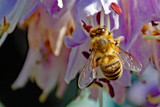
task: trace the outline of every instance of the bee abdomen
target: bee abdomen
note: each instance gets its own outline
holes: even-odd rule
[[[115,74],[108,75],[107,73],[103,73],[108,80],[116,80],[121,77],[122,69],[119,69],[119,70],[114,73]]]
[[[122,73],[122,69],[121,66],[120,61],[116,61],[116,62],[109,64],[105,65],[107,64],[101,64],[101,66],[100,67],[105,77],[109,80],[116,80],[120,77]]]

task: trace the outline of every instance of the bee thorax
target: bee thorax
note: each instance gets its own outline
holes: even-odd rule
[[[109,47],[108,45],[108,41],[107,38],[103,37],[104,38],[95,38],[92,43],[91,46],[97,51],[99,51],[103,53],[107,51]]]

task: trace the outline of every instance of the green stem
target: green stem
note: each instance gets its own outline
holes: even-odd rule
[[[149,36],[143,35],[142,38],[145,39],[160,39],[160,35],[153,36]]]
[[[103,107],[103,102],[102,93],[102,89],[101,88],[97,89],[99,90],[99,107]]]

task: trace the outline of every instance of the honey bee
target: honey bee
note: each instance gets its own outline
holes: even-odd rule
[[[91,28],[89,33],[91,38],[91,42],[90,49],[91,53],[89,57],[80,74],[78,82],[79,88],[83,89],[90,85],[95,78],[97,78],[97,73],[96,68],[99,67],[103,75],[107,80],[112,81],[116,80],[120,78],[123,72],[123,67],[132,71],[139,72],[142,70],[142,66],[140,62],[133,56],[120,48],[119,47],[121,40],[120,38],[116,38],[118,39],[113,38],[113,33],[112,33],[106,28],[102,26],[98,26],[98,27]]]

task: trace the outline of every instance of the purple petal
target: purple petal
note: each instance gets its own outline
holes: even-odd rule
[[[77,0],[76,4],[75,5],[78,10],[80,14],[78,15],[81,16],[81,15],[84,16],[85,15],[86,17],[96,14],[94,13],[98,13],[102,8],[102,6],[99,0],[86,0],[88,1],[84,0]]]
[[[127,70],[123,70],[123,74],[122,74],[121,78],[120,78],[116,81],[123,86],[127,87],[125,86],[131,86],[131,75],[129,71]]]
[[[64,25],[66,25],[70,18],[72,17],[70,13],[69,12],[65,13],[62,17],[60,17],[57,19],[53,19],[53,17],[48,14],[44,11],[44,8],[40,8],[41,18],[42,23],[45,27],[56,30],[63,29]]]
[[[63,4],[63,8],[59,7],[58,4],[58,0],[41,0],[41,1],[43,5],[43,6],[48,14],[54,18],[57,19],[63,15],[65,15],[63,14],[67,12],[67,10],[71,10],[72,9],[72,5],[73,5],[75,1],[73,0],[62,0]]]
[[[111,84],[113,87],[115,95],[114,98],[116,102],[116,103],[120,104],[124,102],[125,98],[125,91],[126,91],[125,87],[120,84],[117,82],[111,82]]]
[[[31,16],[39,7],[40,5],[40,1],[38,0],[28,0],[28,2],[26,4],[24,9],[20,20],[20,24],[23,24],[25,20]]]
[[[6,20],[10,23],[10,27],[9,27],[7,32],[9,33],[13,32],[13,31],[15,28],[22,14],[25,7],[25,5],[27,2],[28,1],[23,1],[21,0],[17,2],[16,5],[12,10],[12,12],[9,12],[11,13],[7,15]]]
[[[0,3],[0,21],[2,21],[5,15],[6,17],[13,9],[17,3],[18,0],[1,0]]]
[[[137,14],[137,16],[140,20],[144,22],[151,21],[157,19],[159,19],[160,21],[160,14],[159,16],[160,11],[159,4],[160,6],[160,1],[158,0],[152,1],[154,0],[142,0],[138,1],[140,0],[135,0],[134,3],[135,7],[134,8]]]
[[[24,6],[26,3],[26,1],[20,1],[13,0],[9,1],[2,1],[3,4],[0,3],[0,9],[1,7],[0,11],[2,14],[0,16],[0,21],[2,24],[2,17],[3,19],[5,14],[6,15],[6,19],[7,23],[11,24],[10,25],[6,32],[3,32],[5,33],[1,36],[3,36],[0,40],[0,46],[1,46],[3,42],[4,42],[6,38],[9,33],[13,32],[13,31],[15,28],[18,22],[24,8]],[[4,8],[9,8],[7,9]],[[2,12],[1,11],[2,9]],[[4,16],[1,16],[2,15]]]
[[[154,88],[156,86],[158,86],[158,73],[150,64],[145,71],[142,76],[146,81],[146,83],[145,84],[141,82],[138,81],[133,84],[129,91],[129,95],[128,98],[131,102],[137,105],[141,105],[145,103],[146,102],[146,98],[150,90]],[[152,77],[152,78],[149,77],[153,76]]]
[[[77,19],[80,24],[82,19],[84,21],[86,22],[86,17],[93,15],[99,12],[100,10],[101,12],[102,6],[99,0],[77,0],[75,4],[75,9],[76,21]]]
[[[135,42],[130,49],[130,53],[142,63],[142,73],[144,71],[149,64],[150,62],[149,63],[149,58],[151,58],[152,54],[152,53],[151,49],[152,51],[152,46],[151,41],[147,40],[144,41],[141,36],[141,35],[140,33],[139,37]]]
[[[70,54],[69,59],[67,70],[65,77],[65,81],[68,83],[73,79],[74,79],[78,72],[81,71],[86,61],[86,60],[82,53],[83,51],[87,51],[89,50],[89,46],[90,42],[85,42],[85,43],[79,46],[72,48],[72,50]]]
[[[153,0],[131,0],[129,3],[129,13],[128,13],[130,16],[129,25],[130,23],[129,28],[130,26],[129,31],[129,37],[130,37],[128,42],[131,43],[129,42],[133,40],[131,39],[135,39],[140,31],[144,25],[146,23],[152,21],[159,21],[160,19],[159,11],[160,13],[159,2],[160,4],[159,0],[151,1]],[[147,9],[150,8],[149,10]]]
[[[82,26],[77,26],[75,30],[72,35],[72,38],[70,38],[66,36],[64,39],[65,45],[69,48],[74,47],[83,43],[90,38],[84,33],[84,32],[81,27]]]
[[[82,44],[83,43],[78,43],[74,41],[72,40],[74,39],[72,39],[67,36],[64,37],[64,42],[66,47],[69,48],[75,47]]]
[[[127,37],[127,27],[128,29],[126,22],[124,18],[124,14],[125,16],[124,12],[123,13],[119,15],[119,28],[118,29],[113,31],[114,37],[116,38],[120,36],[124,36],[125,37],[123,42],[122,40],[120,47],[125,50],[126,49]],[[112,24],[111,27],[112,29],[114,26],[112,23],[113,22],[115,21],[111,18],[111,25]],[[121,1],[119,4],[121,8],[122,6],[122,4]],[[125,10],[122,8],[122,12],[123,11]]]
[[[68,83],[73,79],[74,79],[76,75],[82,67],[82,64],[79,63],[81,62],[76,60],[79,60],[80,55],[78,54],[80,54],[79,51],[79,45],[78,47],[72,48],[72,50],[69,57],[69,61],[66,74],[64,80],[65,78],[66,83]]]

